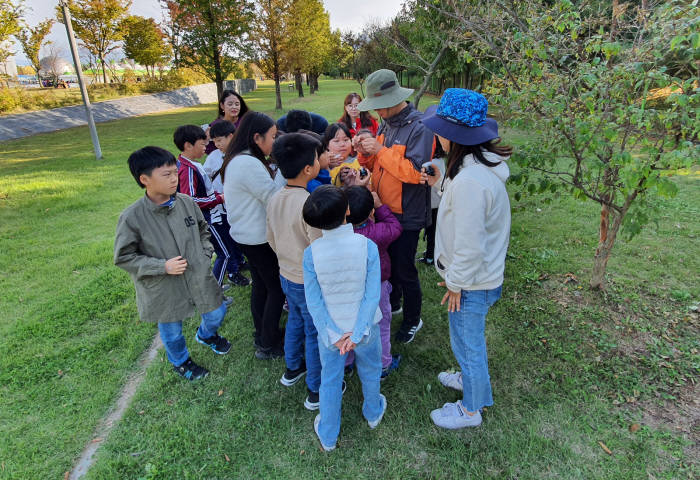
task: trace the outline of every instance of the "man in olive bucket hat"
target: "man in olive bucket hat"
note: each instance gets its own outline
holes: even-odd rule
[[[421,123],[422,114],[406,100],[415,90],[401,87],[394,71],[382,69],[371,73],[366,79],[367,97],[357,106],[360,111],[374,110],[383,120],[375,138],[355,139],[354,146],[358,154],[359,163],[372,171],[372,187],[377,193],[381,201],[389,207],[403,227],[402,235],[388,248],[391,260],[391,305],[393,314],[403,313],[403,322],[395,337],[397,342],[410,343],[422,326],[421,313],[422,294],[415,259],[420,230],[431,224],[430,187],[420,183],[422,165],[431,160],[434,146],[434,134]],[[403,296],[403,310],[400,304]]]

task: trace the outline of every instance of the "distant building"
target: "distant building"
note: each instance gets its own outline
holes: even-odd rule
[[[62,58],[55,55],[50,55],[40,59],[40,64],[41,70],[39,71],[43,74],[51,74],[55,73],[57,75],[71,74],[74,73],[74,68],[69,62]]]

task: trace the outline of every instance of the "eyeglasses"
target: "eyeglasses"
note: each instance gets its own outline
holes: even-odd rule
[[[358,105],[356,104],[347,104],[346,107],[348,107],[352,109],[358,109]]]

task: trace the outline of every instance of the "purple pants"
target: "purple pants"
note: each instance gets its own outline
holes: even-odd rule
[[[390,338],[391,340],[391,321],[392,317],[391,312],[390,295],[392,288],[390,281],[386,280],[381,282],[381,293],[379,306],[382,314],[382,317],[379,323],[381,342],[382,353],[381,357],[382,363],[382,368],[388,367],[392,361]],[[345,365],[348,366],[354,363],[354,353],[352,351],[347,355]]]

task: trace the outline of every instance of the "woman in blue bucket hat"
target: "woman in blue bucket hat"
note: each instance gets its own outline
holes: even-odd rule
[[[512,148],[499,145],[498,125],[495,120],[486,116],[488,103],[484,96],[471,90],[451,88],[445,91],[439,104],[427,108],[422,121],[424,125],[435,133],[447,155],[445,175],[441,182],[442,198],[437,218],[436,241],[434,258],[437,271],[444,281],[439,284],[448,288],[441,303],[447,303],[450,329],[451,346],[461,371],[455,373],[441,372],[437,377],[443,385],[463,392],[462,400],[444,406],[431,412],[431,418],[437,426],[450,429],[478,426],[482,423],[481,408],[493,404],[487,357],[485,334],[485,322],[488,309],[500,298],[504,274],[504,265],[511,225],[510,205],[505,183],[509,175],[509,168],[505,161],[512,152]],[[434,184],[437,179],[424,174],[423,181]]]

